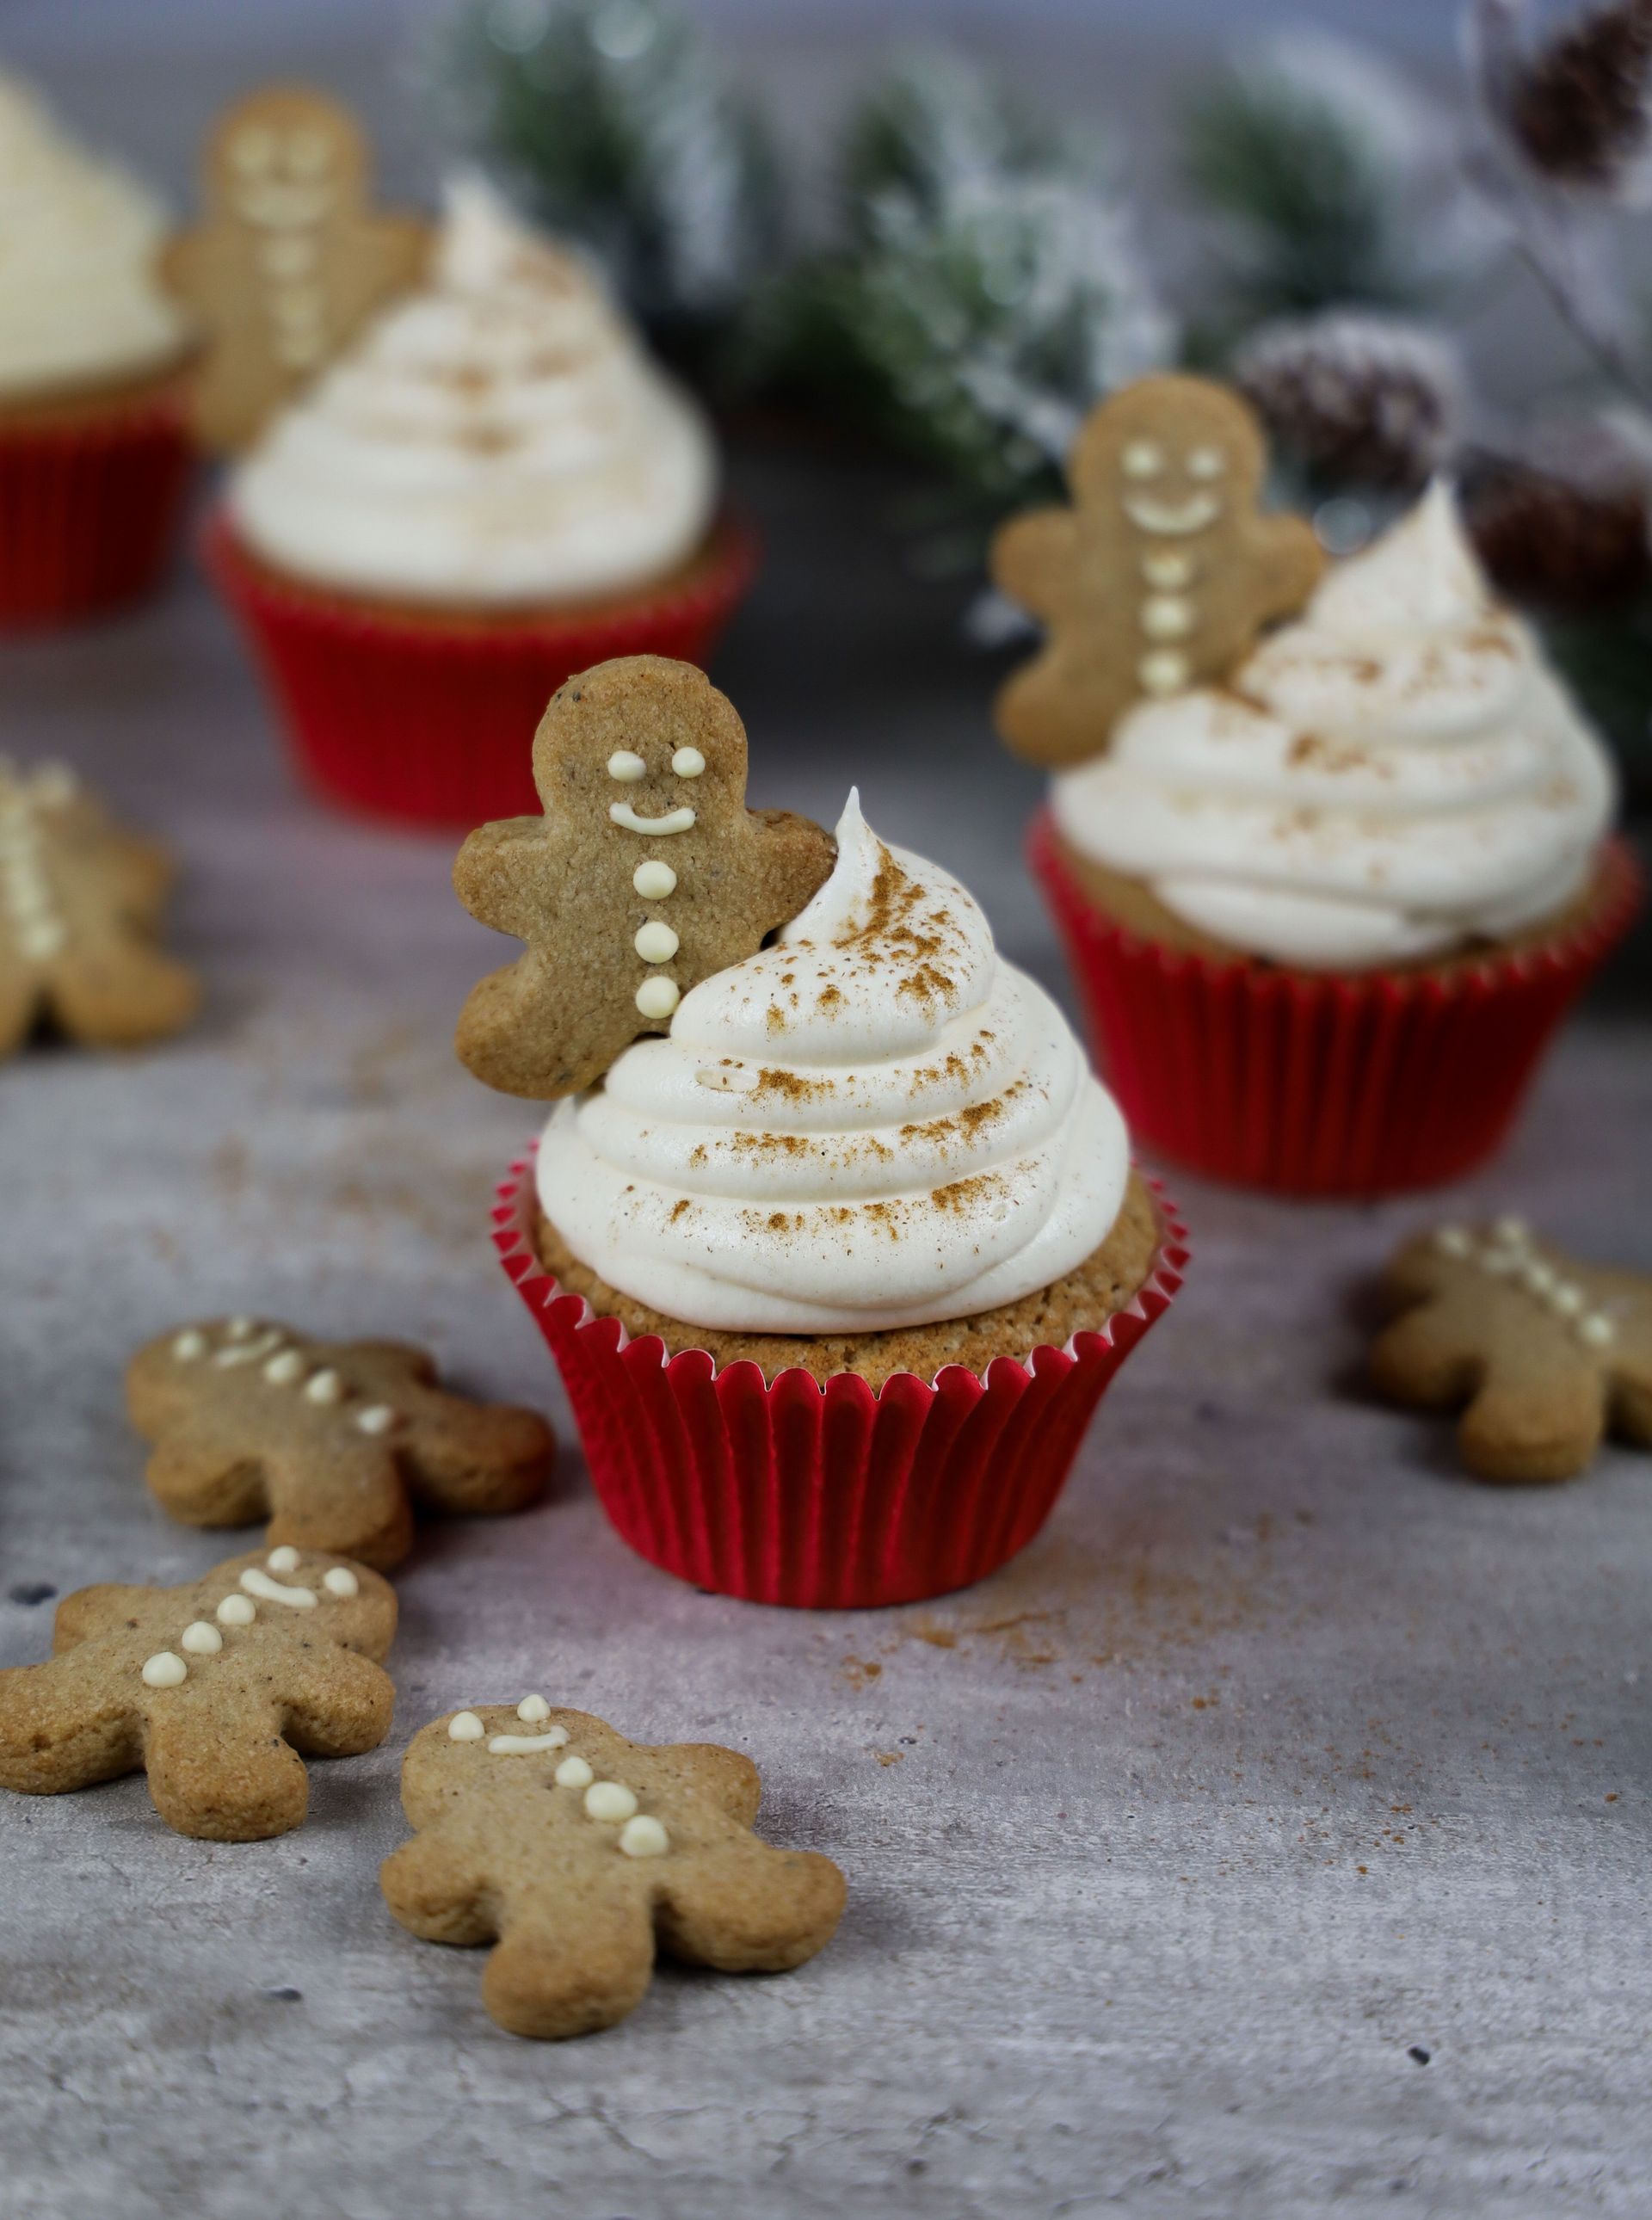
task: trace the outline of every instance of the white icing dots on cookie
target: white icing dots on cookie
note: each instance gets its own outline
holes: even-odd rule
[[[667,898],[675,891],[677,882],[677,874],[668,864],[651,858],[639,864],[633,874],[633,889],[644,899],[655,901]]]
[[[679,778],[689,779],[697,778],[704,773],[706,767],[705,758],[702,752],[695,747],[685,745],[674,752],[671,765],[672,770]]]
[[[323,1576],[322,1587],[330,1596],[341,1600],[353,1599],[359,1593],[359,1581],[354,1570],[343,1565],[329,1568]]]
[[[587,1788],[583,1801],[586,1812],[593,1819],[608,1822],[621,1822],[629,1818],[637,1812],[637,1798],[630,1789],[620,1783],[610,1780],[598,1780]]]
[[[262,1600],[302,1609],[314,1608],[318,1600],[311,1590],[284,1585],[259,1568],[247,1568],[240,1575],[240,1587],[250,1594]]]
[[[252,1624],[256,1618],[256,1606],[249,1596],[233,1593],[222,1598],[216,1608],[215,1616],[221,1624],[243,1627]]]
[[[381,1404],[366,1406],[354,1416],[354,1425],[358,1431],[371,1437],[382,1437],[390,1433],[398,1423],[398,1414],[391,1406]]]
[[[345,1388],[341,1375],[335,1369],[325,1368],[316,1373],[307,1381],[303,1389],[304,1400],[319,1406],[332,1406],[342,1401]]]
[[[187,1653],[202,1656],[217,1655],[223,1648],[223,1637],[217,1627],[206,1621],[197,1620],[187,1626],[182,1635],[180,1646]]]
[[[523,1698],[516,1708],[516,1717],[526,1724],[538,1724],[548,1719],[550,1711],[548,1702],[542,1695],[533,1693]]]
[[[557,1786],[577,1789],[584,1788],[592,1783],[595,1778],[593,1770],[586,1760],[577,1755],[571,1755],[557,1766],[554,1776]]]
[[[308,1368],[304,1358],[297,1350],[288,1349],[281,1351],[269,1360],[263,1368],[263,1375],[266,1381],[277,1386],[294,1385],[304,1378]]]
[[[607,768],[609,776],[620,783],[637,783],[646,776],[646,764],[641,756],[633,751],[617,751],[609,757]]]
[[[450,1722],[448,1729],[449,1738],[458,1743],[469,1743],[482,1740],[486,1732],[484,1723],[475,1712],[466,1710],[457,1713]]]
[[[1190,668],[1187,657],[1178,651],[1169,649],[1157,649],[1143,657],[1138,665],[1138,677],[1144,691],[1150,695],[1162,697],[1178,692],[1188,685]]]
[[[226,1322],[225,1331],[227,1339],[233,1343],[240,1343],[251,1338],[256,1330],[257,1321],[243,1313],[233,1317]]]
[[[664,977],[652,977],[644,980],[637,989],[634,999],[637,1008],[645,1017],[656,1020],[669,1017],[675,1011],[681,998],[679,989],[674,982]]]
[[[216,1368],[228,1369],[259,1363],[275,1354],[281,1346],[283,1338],[278,1329],[267,1329],[255,1337],[243,1338],[231,1333],[229,1344],[215,1351],[212,1362]],[[232,1321],[232,1326],[242,1322]]]
[[[1617,1328],[1607,1312],[1591,1308],[1586,1288],[1566,1278],[1536,1250],[1529,1225],[1518,1216],[1503,1215],[1494,1221],[1483,1244],[1478,1245],[1468,1228],[1446,1225],[1431,1237],[1436,1250],[1455,1260],[1468,1263],[1493,1277],[1513,1281],[1543,1308],[1570,1329],[1574,1338],[1585,1347],[1602,1350],[1615,1342]]]
[[[141,1679],[147,1687],[157,1689],[171,1688],[183,1684],[187,1675],[187,1667],[184,1658],[171,1651],[162,1651],[149,1657],[141,1667]]]
[[[628,1819],[622,1827],[618,1840],[618,1847],[622,1853],[635,1859],[664,1855],[670,1849],[670,1836],[661,1822],[651,1815],[639,1814]]]
[[[171,1343],[171,1354],[179,1363],[197,1361],[206,1355],[209,1345],[206,1335],[197,1329],[190,1328],[179,1332]]]
[[[1596,1312],[1587,1314],[1579,1319],[1574,1329],[1577,1338],[1587,1346],[1598,1349],[1608,1346],[1615,1339],[1615,1326],[1611,1318],[1603,1313]]]
[[[489,1742],[489,1753],[497,1755],[526,1755],[564,1747],[569,1739],[567,1729],[557,1724],[538,1737],[502,1734],[493,1736]]]
[[[634,937],[633,946],[639,957],[651,963],[668,962],[676,954],[680,945],[678,933],[664,921],[650,920],[639,927]]]
[[[265,1562],[269,1572],[283,1575],[289,1575],[298,1569],[301,1561],[300,1553],[292,1544],[278,1546],[269,1553]]]
[[[1582,1289],[1572,1282],[1557,1281],[1549,1292],[1547,1299],[1548,1306],[1559,1316],[1568,1319],[1579,1317],[1585,1309],[1587,1299]]]

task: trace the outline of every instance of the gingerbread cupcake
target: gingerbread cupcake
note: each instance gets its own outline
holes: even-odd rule
[[[902,1600],[966,1584],[1002,1563],[1043,1525],[1103,1388],[1178,1285],[1180,1227],[1131,1165],[1124,1121],[1050,998],[998,955],[980,907],[944,870],[878,839],[851,795],[832,841],[803,821],[745,811],[744,733],[727,702],[688,667],[646,658],[582,674],[552,702],[534,747],[545,820],[483,828],[460,857],[456,883],[476,914],[528,940],[528,954],[478,989],[460,1030],[461,1052],[494,1082],[560,1093],[536,1152],[501,1189],[498,1245],[562,1369],[597,1488],[619,1531],[644,1555],[696,1583],[763,1600],[831,1606]],[[571,1006],[595,1032],[617,1014],[621,1041],[598,1079],[565,1040]],[[530,1046],[513,1073],[502,1048],[514,1029]]]
[[[207,541],[211,565],[273,685],[300,766],[317,789],[342,803],[403,820],[454,823],[533,805],[521,738],[567,673],[605,654],[647,650],[702,658],[746,587],[753,558],[746,533],[718,513],[718,463],[709,429],[691,402],[655,366],[582,260],[523,228],[479,178],[452,183],[427,284],[377,319],[354,346],[273,421],[232,477]]]
[[[1229,396],[1235,433],[1224,447],[1207,434],[1205,518],[1140,490],[1187,462],[1181,396],[1140,388],[1112,487],[1075,471],[1076,510],[1010,527],[1000,546],[1000,577],[1047,616],[1046,650],[1007,690],[1000,717],[1010,744],[1052,764],[1050,804],[1033,830],[1031,851],[1088,1005],[1099,1055],[1139,1138],[1200,1172],[1290,1193],[1363,1195],[1444,1181],[1472,1169],[1501,1141],[1555,1025],[1630,921],[1639,890],[1628,851],[1609,837],[1615,787],[1605,751],[1565,696],[1527,628],[1496,602],[1468,548],[1449,489],[1438,483],[1377,543],[1325,576],[1297,619],[1256,639],[1256,622],[1222,634],[1216,664],[1200,661],[1213,615],[1241,596],[1253,617],[1284,613],[1279,550],[1241,536],[1237,518],[1261,479],[1261,441]],[[1094,583],[1083,549],[1096,536],[1138,570],[1124,612],[1138,625],[1138,659],[1085,667],[1069,646]]]
[[[140,600],[157,585],[171,550],[190,462],[185,385],[192,346],[190,327],[162,289],[157,270],[168,226],[164,207],[136,178],[77,144],[27,87],[0,75],[0,630],[47,627],[97,615]]]

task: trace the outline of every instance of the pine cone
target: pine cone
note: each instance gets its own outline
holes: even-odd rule
[[[1514,67],[1504,87],[1501,103],[1506,127],[1529,165],[1548,181],[1566,190],[1621,194],[1630,189],[1652,147],[1652,0],[1611,0],[1549,39]]]
[[[1474,465],[1461,490],[1465,520],[1482,563],[1497,588],[1517,601],[1557,612],[1583,614],[1628,602],[1652,577],[1646,465],[1628,444],[1598,420],[1541,427],[1519,456],[1490,456]]]
[[[1444,460],[1456,441],[1462,412],[1462,384],[1456,356],[1447,343],[1429,331],[1395,320],[1332,311],[1317,317],[1264,326],[1241,350],[1233,365],[1237,381],[1260,413],[1275,442],[1318,479],[1375,489],[1404,490],[1422,484]]]

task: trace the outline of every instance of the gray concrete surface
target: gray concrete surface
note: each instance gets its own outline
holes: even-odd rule
[[[1361,1400],[1357,1287],[1393,1238],[1440,1206],[1296,1209],[1178,1182],[1197,1251],[1185,1296],[1121,1375],[1049,1532],[1000,1579],[926,1609],[798,1617],[697,1595],[629,1557],[592,1502],[553,1376],[485,1241],[489,1186],[533,1119],[467,1080],[446,1042],[463,991],[498,951],[446,891],[449,845],[359,831],[294,793],[239,649],[202,585],[186,578],[154,612],[92,634],[0,652],[0,748],[68,756],[188,854],[177,937],[211,984],[198,1032],[127,1062],[47,1050],[0,1069],[0,1662],[43,1655],[55,1593],[103,1576],[180,1581],[240,1544],[170,1525],[146,1500],[118,1387],[131,1348],[181,1315],[244,1306],[334,1330],[424,1338],[478,1390],[543,1401],[566,1443],[553,1498],[522,1521],[429,1529],[403,1580],[395,1732],[370,1758],[315,1768],[309,1824],[281,1842],[223,1848],[170,1836],[136,1780],[63,1800],[0,1798],[0,2204],[16,2220],[341,2216],[341,2220],[708,2220],[910,2214],[936,2220],[1320,2220],[1325,2214],[1643,2215],[1652,2162],[1646,1907],[1652,1465],[1616,1451],[1574,1487],[1504,1494],[1460,1479],[1440,1428]],[[762,1764],[773,1835],[829,1851],[850,1874],[850,1911],[830,1951],[789,1979],[739,1982],[665,1971],[626,2027],[571,2047],[513,2042],[479,2008],[479,1957],[414,1942],[383,1911],[374,1873],[403,1830],[395,1793],[401,1748],[434,1712],[539,1687],[639,1736],[726,1738]],[[949,600],[908,586],[869,524],[876,483],[769,456],[746,470],[775,558],[719,669],[752,728],[756,798],[830,813],[858,776],[873,823],[954,864],[985,899],[1011,954],[1059,977],[1016,841],[1034,783],[991,747],[985,671],[955,647]],[[1652,1039],[1621,994],[1571,1031],[1507,1157],[1452,1207],[1507,1206],[1652,1269],[1643,1188]]]

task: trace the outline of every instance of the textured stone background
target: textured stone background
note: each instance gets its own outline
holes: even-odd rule
[[[697,1595],[633,1560],[605,1529],[570,1440],[551,1501],[522,1521],[430,1529],[404,1579],[396,1730],[372,1757],[315,1769],[310,1824],[281,1842],[220,1848],[170,1836],[137,1780],[60,1801],[0,1798],[0,2127],[9,2214],[463,2220],[538,2212],[643,2220],[882,2214],[1287,2220],[1372,2213],[1640,2216],[1652,2159],[1645,2027],[1652,1467],[1618,1451],[1572,1488],[1499,1494],[1459,1478],[1441,1428],[1361,1400],[1359,1283],[1396,1235],[1442,1207],[1293,1208],[1178,1182],[1197,1251],[1187,1292],[1119,1378],[1048,1533],[999,1580],[926,1609],[796,1617]],[[468,1081],[446,1045],[462,993],[498,950],[446,892],[449,844],[358,831],[294,793],[240,650],[202,586],[186,578],[158,611],[79,639],[5,648],[0,748],[70,756],[189,857],[177,937],[211,982],[200,1030],[130,1062],[45,1051],[0,1069],[0,1662],[43,1654],[52,1603],[18,1600],[107,1576],[179,1581],[239,1544],[170,1525],[148,1503],[118,1395],[121,1364],[140,1339],[188,1313],[248,1307],[331,1330],[424,1337],[475,1388],[562,1407],[553,1376],[484,1239],[489,1188],[532,1119]],[[833,1948],[795,1977],[739,1982],[667,1971],[624,2029],[553,2050],[502,2036],[479,2009],[477,1957],[414,1942],[388,1918],[374,1872],[402,1831],[394,1786],[405,1738],[439,1709],[538,1687],[646,1737],[726,1738],[763,1765],[774,1834],[831,1852],[851,1875],[850,1911]],[[769,454],[744,472],[775,558],[720,667],[752,728],[756,799],[831,814],[856,776],[875,825],[948,860],[987,901],[1008,952],[1059,982],[1048,934],[1015,847],[1033,783],[991,746],[984,670],[955,646],[950,602],[909,587],[868,524],[877,484]],[[1652,1047],[1622,992],[1572,1029],[1507,1157],[1451,1207],[1511,1207],[1652,1269],[1643,1200]]]

